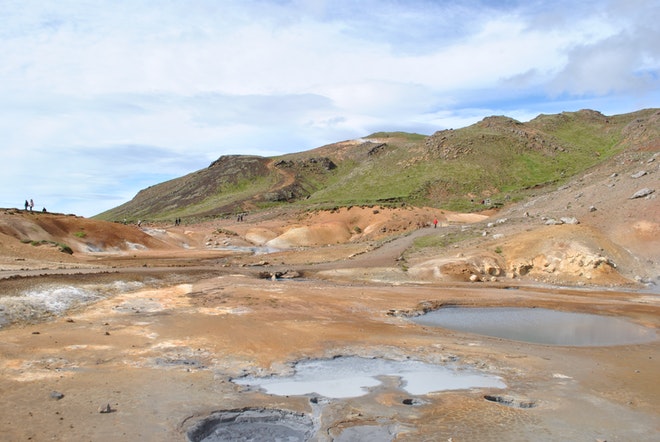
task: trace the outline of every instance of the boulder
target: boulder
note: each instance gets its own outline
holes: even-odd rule
[[[652,194],[656,190],[648,188],[643,188],[634,193],[629,199],[631,199],[642,198]]]

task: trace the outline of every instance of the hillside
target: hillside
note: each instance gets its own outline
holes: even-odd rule
[[[223,156],[204,169],[142,190],[130,201],[94,217],[108,221],[169,220],[179,217],[195,220],[223,217],[284,204],[312,208],[372,204],[406,204],[467,212],[484,209],[482,202],[491,207],[522,200],[540,189],[551,189],[567,182],[573,177],[627,149],[656,149],[660,138],[660,119],[657,108],[609,117],[591,110],[539,116],[525,124],[504,116],[489,117],[469,127],[439,131],[430,136],[402,133],[376,133],[362,139],[339,142],[307,151],[268,158],[242,155]]]

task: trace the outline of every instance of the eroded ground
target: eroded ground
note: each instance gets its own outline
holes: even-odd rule
[[[540,210],[541,196],[534,205],[519,205],[501,213],[455,214],[428,209],[345,208],[327,213],[281,214],[251,213],[245,223],[226,220],[185,226],[99,224],[83,218],[7,210],[0,216],[0,390],[0,440],[181,441],[198,432],[200,422],[223,411],[295,416],[297,426],[311,421],[312,440],[337,442],[355,440],[437,441],[512,440],[657,441],[660,428],[660,342],[604,347],[561,347],[509,341],[413,324],[408,316],[445,305],[539,307],[622,317],[657,330],[660,326],[660,305],[657,290],[658,200],[611,202],[612,211],[582,209],[583,225],[545,225],[546,213],[558,218],[575,198],[576,184],[560,203],[559,198],[546,198],[559,208]],[[358,398],[328,399],[315,394],[278,396],[231,382],[242,376],[288,375],[297,361],[341,356],[419,361],[499,376],[507,388],[481,388],[410,395],[392,375],[381,378],[381,384]],[[461,241],[443,248],[413,248],[414,241],[429,235]],[[76,249],[72,256],[56,250],[62,241]],[[605,234],[602,226],[626,233],[622,236]],[[435,215],[441,220],[437,229],[430,224]]]
[[[315,440],[341,440],[341,433],[381,439],[384,433],[393,440],[657,440],[658,426],[660,343],[596,348],[557,347],[514,342],[412,324],[405,315],[433,304],[538,306],[621,316],[657,329],[659,323],[657,296],[635,292],[563,290],[503,286],[384,284],[315,279],[275,280],[258,278],[249,268],[222,267],[202,270],[183,269],[167,284],[119,293],[52,320],[30,325],[18,325],[2,330],[0,373],[2,440],[185,440],[187,430],[214,411],[264,407],[304,413],[315,419]],[[312,358],[331,358],[342,354],[402,360],[408,358],[431,363],[457,365],[502,377],[507,389],[474,389],[410,396],[390,379],[363,397],[329,400],[307,396],[273,396],[231,383],[231,379],[245,375],[287,374],[295,361]],[[163,278],[153,269],[154,277]]]

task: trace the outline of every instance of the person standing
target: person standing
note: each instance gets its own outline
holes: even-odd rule
[[[30,203],[29,204],[31,213],[33,210],[34,204],[33,199],[30,199]]]
[[[438,221],[437,217],[435,219],[434,217],[433,225],[434,223],[434,228],[437,228]]]
[[[27,211],[29,207],[29,203],[28,200],[25,200],[24,207],[25,205],[25,211]]]

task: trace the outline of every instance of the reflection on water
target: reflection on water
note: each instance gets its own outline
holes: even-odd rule
[[[538,308],[466,308],[450,307],[431,312],[413,319],[418,325],[437,326],[455,330],[514,340],[543,344],[573,346],[607,346],[650,342],[657,338],[656,331],[621,318],[602,316],[590,314],[567,312]]]
[[[317,394],[331,398],[344,398],[361,396],[368,393],[368,389],[380,385],[382,376],[398,378],[400,388],[413,395],[422,395],[436,391],[466,389],[483,387],[502,388],[506,386],[499,377],[461,370],[409,360],[403,361],[395,361],[383,359],[370,359],[358,357],[341,357],[329,360],[316,360],[300,362],[295,367],[295,375],[287,377],[270,377],[266,378],[248,377],[233,380],[233,382],[242,385],[258,386],[270,394],[281,395],[294,395]]]

